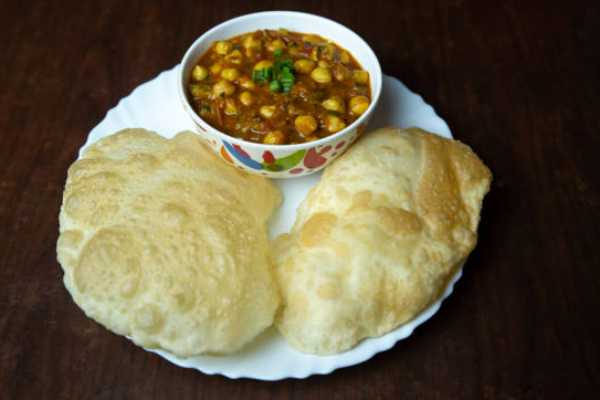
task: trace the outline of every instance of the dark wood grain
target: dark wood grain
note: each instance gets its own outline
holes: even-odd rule
[[[483,1],[355,2],[310,1],[254,2],[246,1],[126,2],[113,0],[89,2],[2,2],[0,17],[0,298],[0,399],[313,399],[460,398],[483,399],[583,399],[600,392],[600,175],[598,166],[600,139],[600,8],[593,2],[564,1],[560,7],[513,0],[494,7]],[[90,130],[118,100],[134,88],[177,63],[190,43],[206,29],[235,15],[274,8],[310,11],[336,19],[360,33],[374,48],[386,73],[396,76],[436,107],[458,138],[470,144],[492,169],[496,179],[485,203],[479,243],[454,294],[435,317],[406,340],[365,363],[324,376],[270,383],[210,376],[177,367],[138,348],[86,318],[73,303],[62,284],[62,273],[56,261],[57,217],[67,169]]]

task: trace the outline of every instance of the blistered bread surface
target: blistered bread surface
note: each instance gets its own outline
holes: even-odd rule
[[[140,346],[164,349],[182,357],[206,353],[229,353],[238,350],[272,323],[280,299],[274,280],[266,229],[267,219],[280,201],[280,193],[267,179],[243,173],[217,159],[194,133],[181,133],[171,140],[141,129],[128,129],[107,137],[90,146],[69,169],[60,216],[60,234],[57,246],[58,259],[64,271],[64,283],[76,303],[89,316],[116,333],[128,336]]]
[[[402,130],[389,128],[368,134],[325,170],[322,179],[310,192],[297,211],[297,218],[291,232],[278,238],[275,245],[276,275],[283,295],[283,307],[276,321],[280,331],[294,347],[304,352],[319,354],[331,354],[350,349],[364,338],[383,335],[411,319],[439,297],[452,277],[476,244],[477,230],[483,198],[489,189],[492,174],[467,145],[415,129]]]

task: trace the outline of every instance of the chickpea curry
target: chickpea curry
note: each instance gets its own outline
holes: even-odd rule
[[[350,53],[332,42],[313,34],[305,34],[280,30],[261,30],[214,43],[192,69],[188,90],[189,97],[197,113],[212,126],[228,135],[252,142],[270,144],[291,144],[308,142],[334,134],[350,124],[368,109],[371,99],[369,72],[362,69]]]

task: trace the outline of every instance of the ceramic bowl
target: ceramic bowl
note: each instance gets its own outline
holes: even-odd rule
[[[274,178],[289,178],[303,176],[313,173],[323,168],[342,153],[361,135],[378,104],[382,85],[382,72],[377,58],[367,43],[351,30],[338,23],[320,16],[305,13],[284,11],[270,11],[250,14],[238,17],[219,24],[202,35],[192,44],[185,54],[180,65],[178,80],[178,92],[183,107],[194,123],[197,133],[204,138],[213,150],[226,161],[248,172]],[[314,141],[300,144],[280,145],[270,145],[255,143],[232,137],[216,129],[200,118],[193,108],[186,94],[186,89],[192,69],[201,55],[205,53],[214,42],[261,29],[277,29],[282,27],[292,31],[317,34],[336,43],[350,52],[365,70],[369,72],[371,82],[371,102],[369,108],[356,120],[344,129],[330,136]]]

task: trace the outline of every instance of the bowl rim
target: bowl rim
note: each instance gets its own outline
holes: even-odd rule
[[[379,60],[370,46],[361,36],[341,23],[319,15],[304,12],[281,10],[250,13],[238,16],[224,21],[207,30],[192,43],[185,52],[179,65],[178,78],[178,92],[185,109],[195,122],[213,131],[222,139],[232,143],[252,149],[282,150],[287,151],[301,150],[319,146],[336,140],[355,130],[368,119],[378,103],[381,93],[383,76]],[[185,93],[185,77],[183,76],[186,64],[192,62],[191,55],[195,48],[205,41],[207,36],[223,28],[240,22],[246,19],[275,15],[280,17],[293,16],[324,21],[346,31],[358,41],[364,45],[367,51],[367,58],[371,58],[374,63],[376,76],[378,77],[376,87],[371,86],[371,103],[365,112],[348,126],[336,133],[310,142],[278,145],[274,144],[266,144],[253,142],[231,136],[217,129],[202,119],[195,111]],[[371,76],[371,84],[376,79]]]

